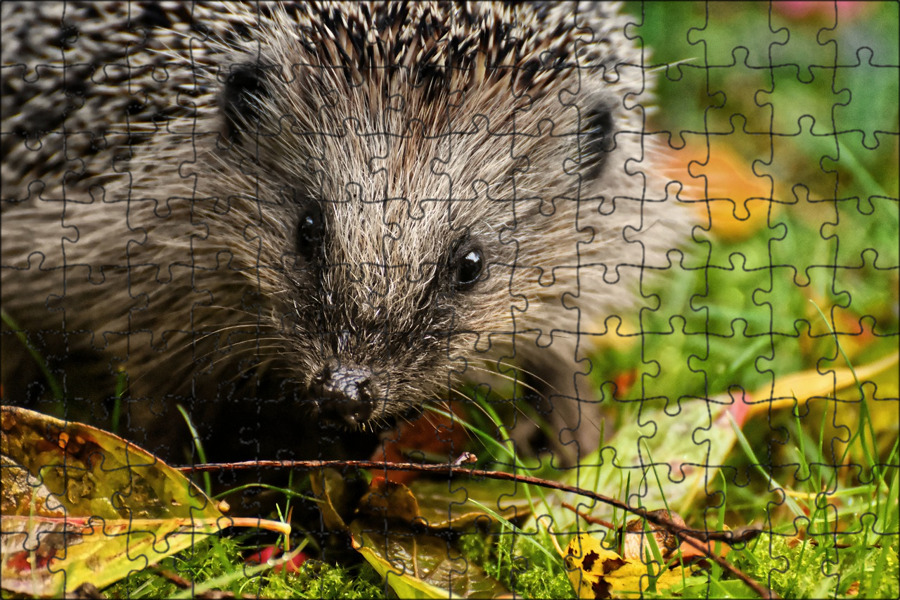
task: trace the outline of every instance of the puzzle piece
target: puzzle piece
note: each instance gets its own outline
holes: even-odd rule
[[[216,574],[214,592],[269,595],[562,596],[616,597],[642,592],[707,595],[775,592],[784,596],[897,596],[898,565],[897,340],[900,325],[898,4],[885,2],[434,4],[193,3],[187,4],[3,3],[2,215],[3,587],[32,595],[92,594],[91,580],[112,597],[147,589],[166,596],[210,573],[233,573],[234,587]],[[271,533],[215,535],[244,516],[276,518],[293,525],[290,548]],[[131,456],[133,443],[174,464],[253,461],[214,468],[207,480]],[[319,562],[283,579],[245,569],[277,554],[289,572],[309,557]],[[213,530],[172,519],[195,499],[204,505],[189,516],[217,522]],[[85,422],[128,439],[112,440],[72,423]],[[307,463],[266,465],[265,461],[331,461],[332,472]],[[230,512],[205,496],[226,491]],[[85,575],[99,564],[113,579]]]

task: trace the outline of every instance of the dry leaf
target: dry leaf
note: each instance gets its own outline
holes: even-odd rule
[[[63,421],[20,408],[2,406],[0,446],[2,457],[2,535],[0,550],[3,589],[35,596],[59,596],[89,582],[100,589],[230,526],[262,526],[289,534],[287,524],[228,518],[198,488],[178,472],[145,451],[116,436],[82,424]]]
[[[594,599],[633,597],[654,587],[658,591],[666,590],[683,582],[694,571],[678,569],[671,570],[654,562],[645,563],[638,559],[627,559],[602,545],[601,541],[585,533],[575,537],[566,548],[564,559],[570,580],[579,598]]]

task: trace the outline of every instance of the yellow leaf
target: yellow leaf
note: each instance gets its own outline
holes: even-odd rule
[[[63,596],[87,582],[101,588],[194,544],[221,529],[233,526],[262,527],[289,534],[289,525],[254,519],[234,519],[224,516],[218,506],[184,476],[149,453],[112,434],[79,423],[67,422],[21,408],[3,406],[0,415],[0,453],[2,457],[2,535],[0,539],[0,572],[3,589],[33,596]]]
[[[580,534],[569,543],[564,558],[569,578],[579,598],[611,598],[611,591],[608,584],[603,577],[626,563],[616,552],[606,549],[599,540],[587,534]]]
[[[634,597],[650,588],[652,584],[658,592],[682,583],[686,575],[680,568],[669,570],[655,562],[645,563],[639,560],[626,560],[616,553],[604,547],[598,539],[586,534],[580,534],[569,543],[564,558],[569,577],[579,598],[594,599]],[[688,570],[687,575],[691,574],[693,570]]]
[[[749,237],[767,225],[770,210],[774,210],[779,206],[768,200],[772,194],[772,184],[768,177],[756,175],[753,171],[753,161],[740,155],[732,145],[704,139],[693,144],[686,144],[683,149],[670,151],[665,170],[669,178],[682,184],[683,189],[679,196],[682,200],[693,201],[701,219],[708,220],[712,232],[717,238],[729,241],[739,241]]]
[[[854,385],[858,379],[861,383],[889,368],[897,364],[900,353],[895,352],[873,363],[855,369],[855,373],[848,368],[829,369],[821,373],[816,369],[804,371],[778,378],[772,386],[764,386],[750,396],[757,401],[768,398],[781,399],[770,402],[760,402],[752,406],[749,413],[754,414],[794,405],[796,401],[803,405],[816,397],[827,397],[836,392]]]

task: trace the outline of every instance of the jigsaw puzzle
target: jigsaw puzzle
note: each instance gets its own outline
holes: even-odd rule
[[[898,416],[900,69],[897,2],[472,3],[420,2],[5,2],[2,6],[2,588],[26,596],[444,597],[827,596],[897,597],[900,538]]]

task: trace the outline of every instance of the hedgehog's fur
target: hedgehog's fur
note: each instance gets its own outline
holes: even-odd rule
[[[682,233],[684,220],[653,182],[644,140],[641,104],[648,99],[641,52],[624,33],[625,18],[609,5],[191,3],[3,3],[3,307],[52,363],[80,360],[67,385],[71,394],[97,405],[98,381],[123,366],[129,377],[129,435],[153,447],[175,428],[172,404],[188,397],[202,434],[226,436],[246,459],[262,441],[295,430],[298,441],[278,440],[287,452],[310,442],[300,403],[323,369],[360,368],[371,377],[375,421],[428,400],[454,397],[448,389],[462,379],[493,381],[478,365],[516,362],[555,396],[552,423],[570,426],[581,445],[596,440],[599,411],[574,399],[590,399],[585,346],[618,322],[606,316],[632,313],[641,268],[665,266],[665,252]],[[3,331],[3,401],[32,403],[48,395],[18,339]],[[489,274],[466,290],[453,282],[461,251],[480,250]],[[311,214],[325,224],[298,238],[298,221]],[[553,442],[557,451],[578,452],[570,430]]]

